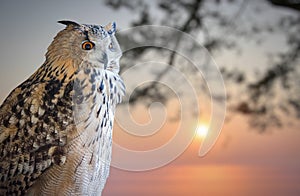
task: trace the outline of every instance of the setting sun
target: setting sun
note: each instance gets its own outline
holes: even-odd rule
[[[207,125],[201,124],[200,123],[197,127],[196,132],[197,136],[201,138],[205,138],[208,132],[208,128],[209,129]]]

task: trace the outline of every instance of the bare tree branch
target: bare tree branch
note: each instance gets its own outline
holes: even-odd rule
[[[298,11],[300,11],[300,1],[294,0],[267,0],[271,3],[276,6],[284,7],[292,9]]]

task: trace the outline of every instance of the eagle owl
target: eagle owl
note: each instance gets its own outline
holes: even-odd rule
[[[122,52],[115,36],[116,26],[114,22],[105,26],[80,24],[70,21],[58,21],[66,26],[65,30],[60,31],[48,48],[45,62],[33,75],[11,92],[0,107],[0,195],[100,195],[109,173],[109,165],[111,160],[112,134],[113,123],[116,105],[120,103],[125,91],[124,83],[118,74],[119,70],[119,62]]]

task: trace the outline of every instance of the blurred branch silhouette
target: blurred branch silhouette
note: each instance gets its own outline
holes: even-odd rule
[[[300,18],[300,3],[292,0],[267,0],[275,6],[283,7],[294,10],[298,12],[296,17],[281,17],[277,24],[280,28],[284,29],[287,40],[288,50],[277,55],[278,60],[270,65],[263,75],[255,81],[248,84],[249,95],[247,100],[240,102],[236,108],[236,111],[252,116],[251,124],[264,130],[271,125],[280,126],[284,125],[285,118],[282,117],[286,116],[300,118],[300,90],[299,86],[300,82],[299,78],[300,36],[300,26],[299,22]],[[276,95],[279,94],[284,95],[280,97]]]
[[[299,11],[300,11],[300,3],[299,1],[291,0],[267,0],[271,3],[276,6],[280,6],[292,9]]]
[[[292,16],[288,15],[284,15],[276,20],[274,24],[265,24],[262,26],[257,25],[255,20],[260,20],[259,16],[248,22],[245,26],[240,25],[237,31],[235,20],[241,17],[247,9],[249,4],[257,4],[258,8],[262,2],[242,0],[230,0],[224,1],[216,0],[212,1],[204,0],[164,0],[150,1],[134,0],[130,1],[120,0],[106,0],[105,4],[116,10],[123,9],[127,9],[139,17],[131,22],[132,26],[152,24],[156,24],[168,26],[176,28],[195,37],[200,37],[199,42],[216,57],[221,50],[239,50],[240,44],[237,38],[246,37],[246,39],[259,39],[258,45],[264,41],[260,32],[266,32],[270,35],[276,31],[283,33],[286,39],[287,50],[281,52],[270,57],[270,62],[266,65],[266,69],[254,79],[250,80],[247,71],[241,71],[237,69],[230,70],[226,67],[222,67],[221,71],[225,80],[226,86],[231,85],[238,89],[236,94],[243,94],[243,98],[239,99],[235,99],[235,95],[228,91],[228,104],[232,115],[237,114],[249,115],[250,125],[264,131],[271,126],[284,126],[287,118],[300,119],[300,89],[299,66],[300,44],[300,2],[293,0],[264,0],[270,5],[272,9],[286,9],[295,12]],[[147,85],[141,86],[133,91],[128,103],[133,104],[147,100],[158,100],[164,102],[168,101],[170,95],[160,86],[158,82],[154,82]],[[176,49],[186,43],[181,43],[181,37],[174,37],[174,51],[161,51],[167,59],[166,62],[170,66],[156,74],[156,81],[159,81],[166,76],[170,68],[176,65],[175,61],[177,57]],[[122,67],[122,71],[126,70],[136,61],[149,51],[157,51],[162,49],[149,47],[129,51],[124,54],[125,67]],[[129,40],[133,42],[143,42],[144,40],[151,39],[151,33],[140,33],[143,39]],[[222,11],[221,6],[233,6],[234,13],[229,14]],[[253,13],[259,15],[259,13],[254,8]],[[193,74],[192,69],[188,73]],[[156,12],[150,11],[156,9]]]

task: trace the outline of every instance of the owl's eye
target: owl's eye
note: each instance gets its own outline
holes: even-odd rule
[[[87,50],[91,50],[93,48],[95,44],[92,42],[88,41],[84,41],[82,44],[82,49]]]
[[[116,50],[116,49],[113,43],[110,43],[108,47],[110,51],[115,52]]]

